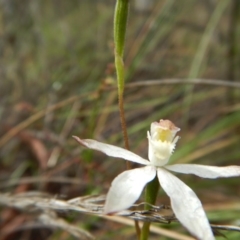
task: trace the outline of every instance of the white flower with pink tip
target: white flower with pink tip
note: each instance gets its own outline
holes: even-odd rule
[[[179,138],[176,134],[180,129],[175,126],[170,120],[160,120],[160,122],[155,122],[151,124],[151,131],[147,133],[149,145],[149,152],[148,150],[149,161],[125,149],[93,140],[74,137],[77,141],[88,148],[100,151],[111,157],[121,158],[126,160],[145,165],[144,167],[134,169],[125,171],[117,176],[113,181],[110,190],[109,190],[104,208],[106,214],[120,211],[131,207],[140,196],[146,184],[153,180],[157,174],[160,184],[163,189],[171,199],[171,205],[174,212],[179,221],[189,230],[189,232],[199,239],[204,240],[210,240],[215,239],[204,210],[200,201],[192,189],[167,170],[187,174],[194,174],[200,177],[205,178],[232,177],[240,176],[240,166],[230,166],[224,167],[208,166],[193,164],[181,164],[167,165],[170,157],[175,149],[175,146]]]

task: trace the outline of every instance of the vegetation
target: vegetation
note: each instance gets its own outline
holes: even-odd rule
[[[0,2],[1,29],[0,108],[0,191],[1,239],[59,239],[90,238],[83,230],[87,231],[98,239],[137,239],[132,219],[124,219],[115,217],[108,219],[77,211],[70,211],[69,207],[60,211],[55,211],[48,205],[42,206],[43,199],[62,199],[62,204],[74,204],[66,200],[88,195],[101,195],[106,193],[114,177],[126,168],[123,162],[86,149],[77,144],[72,135],[93,139],[119,146],[124,146],[118,107],[118,95],[114,64],[113,21],[115,1],[33,1],[27,0],[17,1],[9,0]],[[169,119],[181,128],[179,141],[176,150],[170,159],[173,163],[195,163],[220,166],[239,165],[240,153],[239,149],[240,131],[240,69],[240,50],[238,41],[240,33],[240,5],[238,0],[226,1],[170,0],[160,1],[154,0],[150,8],[141,10],[131,2],[126,38],[124,61],[126,78],[124,94],[125,114],[130,150],[147,159],[147,144],[146,133],[151,123],[160,119]],[[181,175],[181,179],[193,189],[201,200],[212,224],[239,226],[240,193],[239,178],[212,180],[202,179],[188,175]],[[154,230],[148,239],[176,239],[192,239],[179,223],[153,223]],[[230,240],[239,239],[240,233],[236,231],[219,231],[217,239],[223,239],[222,233]],[[169,199],[164,192],[160,191],[156,205],[169,205]],[[28,200],[36,199],[33,203],[23,205]],[[132,164],[132,169],[138,165]]]

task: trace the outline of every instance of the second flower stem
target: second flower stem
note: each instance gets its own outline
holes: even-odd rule
[[[151,209],[151,205],[155,204],[155,203],[157,196],[159,188],[159,182],[157,176],[151,181],[151,182],[147,184],[145,191],[145,202],[149,204],[145,204],[145,208],[143,209],[147,210]],[[141,231],[140,240],[147,240],[149,235],[149,231],[151,223],[152,222],[144,222],[143,226]]]

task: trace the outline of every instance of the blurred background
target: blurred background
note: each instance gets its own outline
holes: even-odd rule
[[[72,139],[72,135],[89,138],[124,147],[119,118],[114,64],[113,19],[115,0],[73,0],[69,1],[27,0],[0,0],[0,192],[13,194],[31,191],[40,191],[62,199],[69,199],[90,194],[105,194],[113,178],[125,169],[125,162],[110,158],[100,153],[87,150]],[[240,0],[208,0],[132,0],[127,30],[125,56],[126,74],[125,109],[131,151],[147,158],[148,151],[146,133],[151,123],[160,119],[169,119],[181,128],[181,138],[170,162],[206,164],[220,166],[233,165],[240,165],[240,66]],[[179,175],[197,194],[203,203],[211,222],[217,224],[240,225],[240,193],[239,178],[213,180],[201,179],[194,176]],[[50,226],[27,225],[35,221],[37,216],[2,205],[0,207],[0,238],[5,240],[22,239],[76,239],[65,230],[55,229]],[[88,231],[98,239],[136,239],[135,228],[87,215],[73,213],[59,216],[67,222]],[[179,224],[156,224],[156,226],[187,234]],[[240,239],[240,232],[223,232],[228,239]],[[159,204],[169,204],[169,200],[164,192],[160,192]],[[153,234],[149,239],[181,239],[161,236]],[[223,239],[223,235],[216,238]]]

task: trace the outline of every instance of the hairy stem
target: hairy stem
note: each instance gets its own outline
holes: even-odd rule
[[[118,89],[118,94],[119,108],[121,124],[124,140],[126,150],[127,149],[129,149],[129,145],[128,138],[126,123],[124,111],[124,91],[125,73],[123,57],[124,52],[125,40],[126,30],[127,26],[127,22],[129,7],[129,0],[117,0],[116,5],[114,19],[114,33],[115,55],[115,64],[117,77]],[[127,165],[127,169],[130,169],[130,164],[128,161]]]
[[[129,8],[129,0],[117,0],[115,9],[114,20],[114,33],[115,55],[115,64],[117,77],[118,87],[118,97],[120,117],[121,125],[124,139],[125,147],[125,148],[129,150],[129,144],[127,130],[125,117],[124,110],[124,92],[125,74],[124,63],[123,58],[125,42],[125,37],[126,33],[127,23]],[[140,233],[140,229],[137,221],[135,221],[135,224],[136,232],[139,239]],[[126,168],[129,169],[131,168],[131,165],[129,161],[126,161]]]

